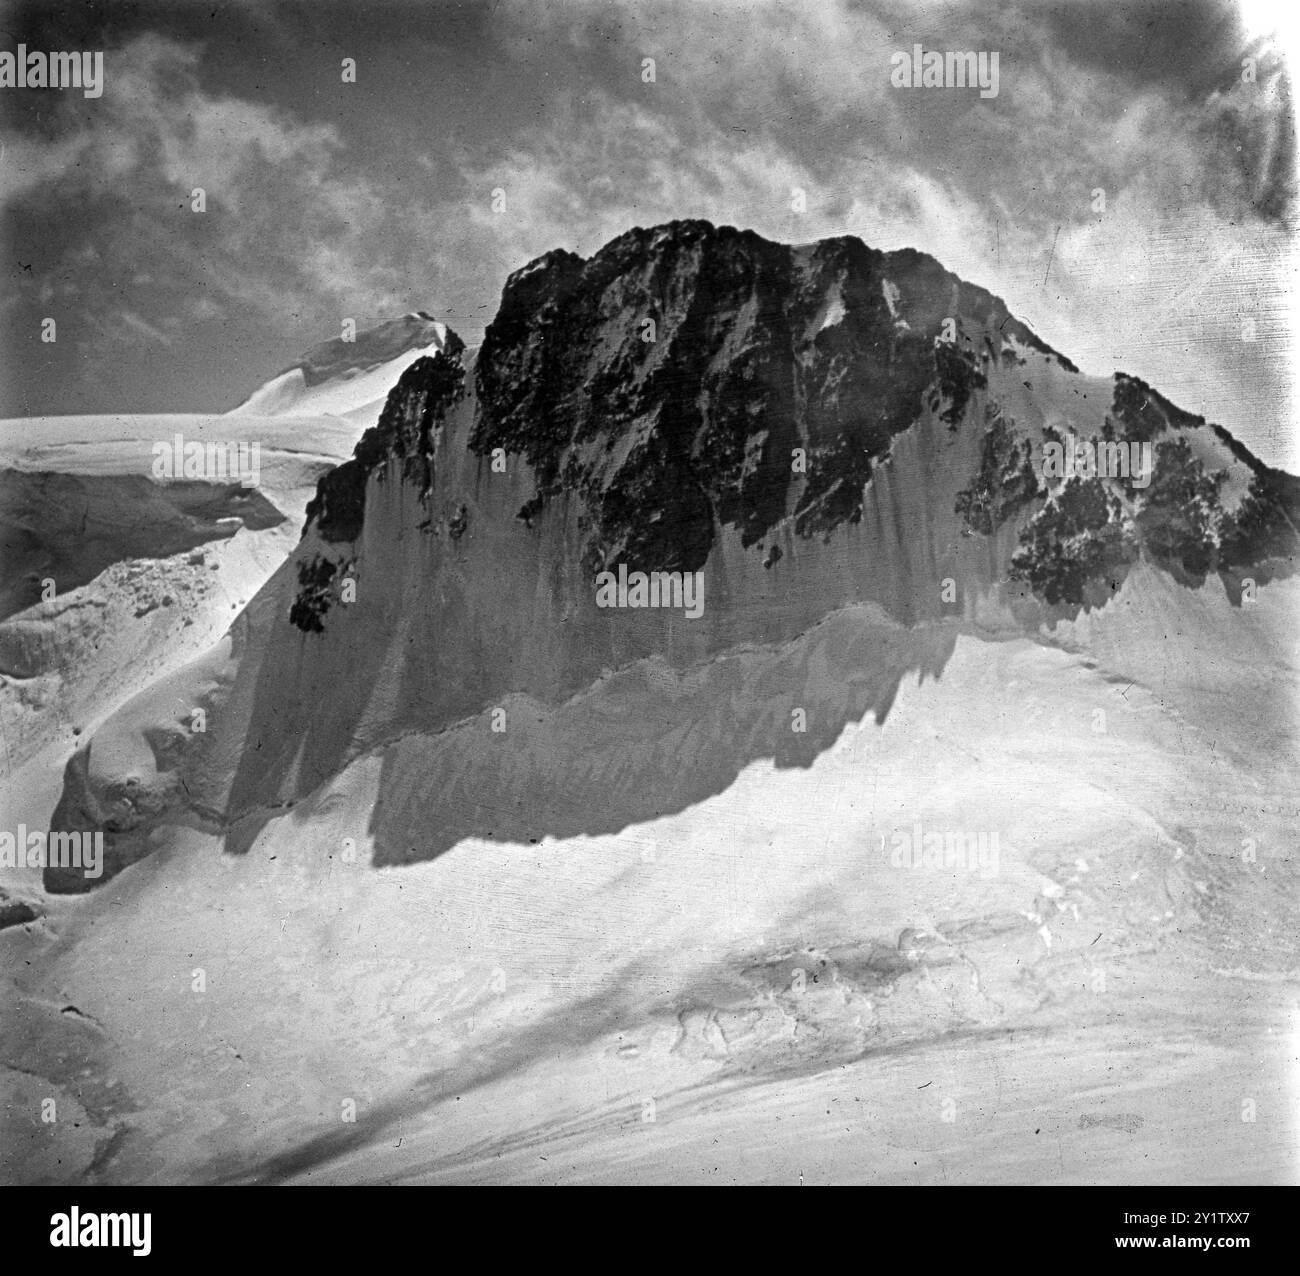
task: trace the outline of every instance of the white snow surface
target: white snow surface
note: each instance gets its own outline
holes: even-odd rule
[[[371,862],[377,819],[419,849],[452,801],[542,808],[561,785],[598,809],[623,776],[668,774],[682,751],[706,759],[727,749],[726,729],[609,746],[609,725],[706,692],[762,702],[764,660],[787,656],[827,702],[840,692],[837,655],[880,620],[869,607],[845,607],[780,653],[759,648],[686,672],[646,660],[556,707],[512,696],[508,713],[542,741],[513,773],[504,768],[485,713],[430,736],[414,732],[364,751],[302,800],[273,811],[244,855],[222,854],[220,836],[194,819],[158,831],[156,852],[87,897],[46,897],[33,870],[0,871],[0,890],[40,904],[40,920],[0,931],[0,1182],[832,1182],[1300,1182],[1300,967],[1295,940],[1296,623],[1300,581],[1273,582],[1251,608],[1231,607],[1217,581],[1191,592],[1142,565],[1103,608],[1039,634],[986,641],[974,615],[950,624],[952,651],[938,676],[907,678],[883,721],[853,723],[806,769],[752,761],[720,793],[613,833],[506,840],[467,838],[432,860],[377,869]],[[173,435],[263,442],[263,492],[286,522],[204,544],[203,557],[124,562],[0,625],[0,649],[36,668],[0,688],[6,766],[0,827],[47,827],[68,758],[93,733],[88,768],[155,784],[192,706],[236,674],[243,631],[232,619],[281,605],[272,578],[295,542],[318,472],[348,454],[377,401],[369,370],[312,392],[280,377],[226,416],[108,416],[0,423],[0,460],[9,468],[103,477],[146,472],[153,442]],[[914,828],[998,835],[994,870],[895,863],[890,849]],[[394,665],[368,691],[376,717],[404,695]],[[40,1121],[41,1099],[54,1095],[60,1120]],[[546,729],[576,743],[558,757]]]
[[[387,395],[405,370],[419,358],[432,356],[441,348],[440,344],[431,344],[407,352],[377,365],[325,383],[308,386],[301,368],[290,369],[269,381],[232,412],[242,417],[313,417],[330,415],[350,421],[366,418],[371,425],[377,419]]]
[[[85,1112],[80,1127],[13,1121],[3,1172],[59,1180],[119,1131],[119,1152],[98,1174],[107,1181],[302,1182],[1122,1182],[1180,1182],[1297,1181],[1297,974],[1283,886],[1297,806],[1283,779],[1296,763],[1294,745],[1264,738],[1222,750],[1203,747],[1297,688],[1284,654],[1299,591],[1275,586],[1246,617],[1207,588],[1185,609],[1176,585],[1132,576],[1112,605],[1045,644],[961,637],[940,679],[905,684],[886,722],[853,724],[807,771],[752,763],[727,790],[684,811],[606,835],[505,843],[470,838],[433,861],[375,871],[369,832],[381,784],[417,846],[437,817],[439,797],[490,766],[486,722],[464,724],[446,751],[414,737],[362,757],[298,805],[273,817],[244,856],[221,855],[211,834],[178,828],[161,850],[86,899],[54,900],[39,926],[0,934],[12,979],[1,1018],[68,1059],[62,1094]],[[997,871],[894,865],[889,848],[914,826],[998,833]],[[230,656],[225,644],[133,710],[163,730]],[[52,1083],[11,1072],[7,1084],[24,1112]],[[599,787],[602,768],[639,763],[606,755],[564,782]],[[118,1085],[126,1099],[75,1080],[79,1066]],[[148,775],[151,757],[122,754],[103,763]],[[1238,1095],[1250,1094],[1271,1119],[1244,1124]],[[140,740],[140,723],[101,742],[110,753]],[[1238,856],[1246,834],[1262,849],[1253,865]],[[1218,668],[1201,656],[1237,646]]]

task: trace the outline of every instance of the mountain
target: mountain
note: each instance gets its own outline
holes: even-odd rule
[[[385,388],[415,359],[438,349],[444,329],[424,315],[411,315],[359,332],[354,342],[325,342],[309,351],[292,371],[257,389],[233,414],[127,414],[0,421],[0,722],[6,747],[8,826],[44,827],[57,799],[61,766],[77,743],[139,691],[196,659],[218,642],[233,618],[291,552],[305,509],[321,476],[349,455],[360,435],[377,421]],[[247,484],[231,473],[208,475],[205,465],[159,482],[154,470],[159,444],[174,452],[177,438],[234,455],[258,448],[258,475]]]
[[[85,1100],[102,1176],[222,1181],[708,1177],[788,1180],[807,1163],[842,1181],[971,1176],[999,1156],[1012,1179],[1122,1174],[1138,1138],[1157,1178],[1194,1178],[1209,1141],[1246,1176],[1294,1173],[1284,1139],[1241,1122],[1237,1095],[1283,1103],[1287,1032],[1281,989],[1296,977],[1291,726],[1300,484],[1133,376],[1085,377],[991,296],[917,251],[878,252],[849,237],[794,247],[695,221],[627,232],[587,259],[553,251],[515,272],[476,352],[448,329],[403,368],[350,458],[318,479],[298,544],[214,647],[125,703],[69,758],[51,828],[105,830],[103,878],[47,868],[60,955],[26,984],[14,1009],[32,1040],[63,1041],[49,1008],[70,989],[106,1040],[76,1045],[118,1084]],[[600,573],[699,573],[702,608],[601,606]],[[1053,473],[1045,457],[1059,455],[1124,457],[1125,473]],[[341,356],[334,347],[294,370],[293,395]],[[175,993],[196,967],[211,981],[198,1001]]]
[[[354,323],[344,336],[318,343],[299,360],[255,390],[234,412],[239,415],[306,416],[329,414],[346,418],[365,417],[367,425],[373,423],[394,381],[414,360],[440,351],[446,336],[446,327],[421,310],[356,331]]]
[[[645,659],[683,672],[757,642],[777,653],[844,608],[872,604],[899,635],[824,703],[796,676],[735,714],[729,751],[706,762],[686,756],[653,786],[633,767],[600,816],[561,791],[527,814],[450,802],[422,847],[402,846],[376,821],[376,861],[387,864],[440,853],[467,835],[526,837],[609,830],[699,800],[759,757],[805,766],[866,711],[884,712],[907,671],[939,672],[957,631],[1027,634],[1113,595],[1140,561],[1190,587],[1214,578],[1229,604],[1238,605],[1244,572],[1261,581],[1295,571],[1297,484],[1135,378],[1087,379],[1010,315],[1000,301],[914,252],[880,254],[849,238],[795,249],[694,221],[623,235],[588,260],[553,252],[515,273],[472,365],[458,337],[407,367],[351,460],[321,478],[298,549],[232,633],[239,669],[169,784],[182,784],[202,812],[233,827],[305,797],[361,754],[417,731],[432,736],[522,696],[544,713]],[[1154,469],[1145,488],[1123,478],[1039,480],[1033,458],[1065,434],[1086,441],[1154,442]],[[704,572],[704,615],[597,607],[593,579],[622,562],[630,572]],[[66,819],[97,819],[107,811],[80,756],[70,768]],[[129,863],[148,824],[114,829],[112,863]],[[695,698],[659,725],[684,731],[708,701]],[[795,708],[806,710],[807,732],[788,729]]]

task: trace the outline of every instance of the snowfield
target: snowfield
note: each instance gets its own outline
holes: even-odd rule
[[[414,513],[393,469],[370,481],[362,579],[401,612],[331,618],[334,666],[287,622],[305,510],[320,474],[347,457],[400,372],[445,339],[417,314],[354,353],[328,343],[225,415],[113,416],[0,422],[9,614],[0,625],[3,828],[48,828],[60,802],[125,821],[153,808],[171,817],[139,825],[150,853],[89,894],[47,894],[37,868],[0,868],[0,915],[22,904],[32,915],[0,930],[0,1182],[121,1183],[1243,1183],[1300,1181],[1300,972],[1295,851],[1298,579],[1271,581],[1251,606],[1233,606],[1217,577],[1192,590],[1143,562],[1104,605],[1025,634],[995,598],[990,541],[956,546],[975,588],[960,611],[905,628],[875,601],[826,604],[865,578],[876,597],[902,597],[937,561],[925,510],[953,506],[952,486],[927,487],[936,456],[976,454],[932,419],[900,440],[873,483],[862,523],[827,537],[829,569],[749,640],[694,658],[630,657],[571,691],[542,627],[538,564],[511,549],[526,485],[486,495],[465,459],[447,481],[475,495],[459,571],[417,606],[447,551],[408,534]],[[478,617],[490,659],[464,654],[466,695],[491,690],[491,662],[519,640],[510,747],[418,664],[416,639],[445,641],[459,615]],[[256,501],[221,484],[145,487],[154,443],[174,436],[262,446]],[[1036,387],[1016,369],[1008,407],[1071,424],[1077,390],[1105,391],[1026,348]],[[724,538],[717,568],[738,597],[821,553],[788,540],[776,569]],[[789,717],[789,690],[834,730],[806,754],[777,759],[761,743]],[[217,715],[201,771],[188,761],[195,705]],[[232,794],[252,795],[229,829],[220,822]],[[42,574],[73,583],[41,599]]]
[[[1129,1181],[1135,1155],[1151,1182],[1295,1181],[1297,1029],[1290,839],[1296,803],[1278,799],[1295,756],[1188,758],[1186,734],[1212,732],[1295,683],[1293,670],[1244,660],[1218,707],[1178,680],[1178,640],[1164,644],[1165,676],[1128,686],[1061,648],[959,637],[942,677],[904,685],[885,723],[853,726],[806,771],[754,763],[719,797],[614,835],[517,842],[467,840],[433,861],[373,871],[369,836],[381,771],[409,770],[401,834],[418,844],[443,794],[482,763],[487,733],[466,726],[446,750],[412,739],[360,761],[262,830],[246,856],[223,856],[203,830],[178,831],[169,846],[85,900],[54,900],[39,927],[3,933],[11,972],[25,952],[31,970],[8,987],[4,1019],[38,1058],[64,1057],[60,1092],[86,1112],[80,1128],[11,1127],[6,1170],[59,1180],[111,1142],[107,1181],[381,1181],[1070,1182]],[[997,872],[893,865],[888,848],[913,825],[998,831]],[[1295,590],[1268,593],[1244,645],[1256,657],[1284,639]],[[1117,601],[1108,641],[1147,650],[1141,631],[1158,616],[1141,589]],[[1208,597],[1197,641],[1236,616]],[[577,781],[598,787],[616,760],[603,753]],[[533,802],[564,778],[539,768]],[[1241,862],[1242,832],[1258,840],[1258,862]],[[21,1096],[49,1083],[10,1074]],[[1092,730],[1096,703],[1107,704],[1107,733]],[[1204,1163],[1206,1137],[1222,1160]]]

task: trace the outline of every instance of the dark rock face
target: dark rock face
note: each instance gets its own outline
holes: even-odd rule
[[[1270,469],[1260,469],[1252,479],[1248,493],[1237,510],[1224,518],[1220,531],[1219,562],[1222,569],[1234,571],[1274,560],[1278,560],[1276,574],[1293,571],[1300,556],[1300,534],[1296,531],[1300,520],[1300,481],[1282,472]]]
[[[1123,522],[1121,502],[1100,478],[1067,480],[1027,526],[1012,561],[1012,575],[1026,581],[1048,604],[1096,602],[1102,599],[1090,587],[1106,581],[1113,591],[1137,557],[1135,540]]]
[[[553,251],[512,276],[475,362],[474,397],[467,396],[462,343],[452,334],[404,373],[350,460],[320,480],[300,548],[273,585],[275,605],[241,613],[239,676],[214,693],[212,735],[177,730],[150,738],[160,780],[144,792],[79,751],[69,763],[53,829],[105,831],[104,880],[150,851],[152,830],[175,811],[228,832],[227,849],[246,852],[265,818],[313,790],[361,753],[420,735],[445,782],[437,827],[423,846],[376,844],[379,864],[434,856],[464,837],[607,831],[719,791],[755,758],[805,766],[870,707],[883,722],[905,675],[941,673],[963,624],[989,617],[999,631],[1037,632],[1052,611],[1104,603],[1142,557],[1191,586],[1218,572],[1231,599],[1300,563],[1300,481],[1264,466],[1236,441],[1122,373],[1110,385],[1080,376],[992,297],[917,252],[881,253],[847,237],[795,248],[696,221],[623,234],[589,259]],[[569,766],[602,739],[620,749],[642,704],[657,696],[662,665],[684,677],[669,694],[674,718],[649,714],[617,815],[594,815]],[[593,593],[593,573],[623,563],[629,571],[704,571],[708,606],[685,622],[673,609],[603,608]],[[1063,431],[1124,454],[1129,470],[1071,476],[1040,464]],[[509,704],[514,742],[465,766],[453,755],[485,712]],[[553,814],[517,813],[483,791],[536,792],[536,759],[554,762]],[[663,760],[660,787],[646,787],[641,763],[662,733],[698,744]],[[379,827],[410,799],[399,767],[375,810]],[[99,883],[47,872],[47,890],[84,891]],[[790,731],[790,712],[811,707],[808,734]],[[563,706],[583,704],[572,724],[555,727]],[[717,724],[699,737],[693,725],[712,712]]]
[[[449,408],[463,396],[464,369],[461,360],[464,347],[459,338],[448,329],[443,351],[412,363],[390,393],[378,423],[362,436],[355,448],[353,458],[323,476],[306,511],[306,527],[314,526],[321,539],[332,543],[356,541],[364,523],[366,484],[372,472],[389,459],[402,458],[402,480],[416,483],[422,501],[432,488],[435,433]],[[340,597],[340,586],[347,573],[334,561],[318,556],[298,564],[298,593],[289,611],[289,621],[305,633],[324,633],[324,617]]]
[[[365,486],[371,472],[391,457],[404,458],[403,477],[418,477],[422,494],[428,492],[432,477],[433,432],[448,410],[463,395],[463,343],[449,329],[444,350],[432,357],[421,357],[406,370],[390,393],[378,423],[364,434],[354,449],[354,457],[324,476],[319,483],[316,497],[306,507],[306,525],[313,525],[322,539],[331,542],[355,541],[363,526]]]
[[[1193,415],[1177,407],[1142,380],[1117,371],[1114,378],[1115,386],[1111,411],[1112,418],[1120,427],[1120,436],[1125,442],[1154,441],[1166,429],[1183,430],[1201,427],[1206,424],[1203,417]]]
[[[42,914],[29,901],[11,898],[7,892],[0,888],[0,930],[19,925],[25,925],[38,919]]]
[[[1155,453],[1156,463],[1152,480],[1133,519],[1136,534],[1149,558],[1186,584],[1202,584],[1215,559],[1215,517],[1220,514],[1219,493],[1227,477],[1223,472],[1207,474],[1185,439],[1180,438],[1162,443]]]
[[[448,533],[453,541],[458,540],[463,536],[468,527],[469,518],[467,505],[460,503],[448,524]]]
[[[626,232],[587,260],[564,250],[551,251],[511,276],[477,359],[471,452],[519,454],[529,463],[537,488],[515,515],[529,529],[561,492],[577,506],[584,569],[595,572],[625,562],[632,571],[700,571],[713,550],[719,528],[735,528],[745,547],[765,542],[786,519],[798,538],[827,540],[839,525],[861,522],[866,487],[893,444],[927,409],[955,433],[969,416],[973,394],[1032,349],[1071,373],[1078,370],[1009,314],[1001,300],[956,278],[932,258],[909,249],[885,254],[846,236],[799,248],[770,242],[751,232],[689,221]],[[1140,379],[1118,372],[1099,438],[1114,445],[1153,444],[1156,463],[1148,489],[1100,475],[1040,486],[1033,457],[1036,438],[988,403],[979,465],[955,504],[969,534],[990,535],[1017,513],[1031,512],[1008,570],[1050,605],[1107,597],[1141,553],[1189,586],[1270,559],[1273,573],[1292,570],[1300,555],[1298,481],[1264,467],[1233,439],[1174,405]],[[394,456],[424,501],[432,488],[434,433],[463,390],[462,342],[448,332],[443,352],[412,364],[390,395],[380,422],[362,438],[351,461],[325,476],[307,518],[325,542],[355,542],[362,529],[367,479]],[[1252,473],[1250,493],[1238,511],[1222,507],[1226,473],[1208,473],[1185,439],[1209,428]],[[321,632],[342,573],[323,561],[300,565],[300,592],[290,619],[305,632]],[[453,542],[466,535],[470,512],[462,502],[446,525]],[[763,561],[770,568],[781,554],[774,544]]]
[[[336,600],[332,588],[339,566],[328,559],[318,557],[298,563],[299,593],[291,607],[289,621],[306,633],[320,633],[324,631],[323,618]]]
[[[1198,587],[1217,570],[1235,602],[1241,597],[1235,579],[1258,567],[1261,579],[1292,573],[1300,562],[1300,481],[1263,465],[1217,426],[1211,431],[1251,473],[1249,491],[1237,509],[1225,509],[1222,494],[1229,476],[1226,470],[1208,471],[1189,441],[1194,432],[1208,429],[1204,418],[1182,411],[1138,378],[1117,372],[1112,403],[1100,433],[1101,440],[1152,444],[1154,464],[1148,487],[1137,488],[1120,478],[1101,476],[1075,478],[1049,491],[1043,504],[1024,529],[1011,564],[1011,575],[1024,581],[1049,604],[1086,604],[1101,601],[1116,588],[1140,554],[1188,587]],[[997,460],[986,456],[977,486],[959,497],[958,508],[974,530],[987,533],[997,525],[985,516],[992,492],[1003,490],[985,473]],[[991,445],[1004,453],[1016,445],[1001,437]],[[1044,435],[1060,442],[1060,436],[1046,429]]]
[[[992,534],[1016,511],[1038,496],[1038,481],[1033,465],[1031,444],[1026,440],[1021,442],[1016,435],[1014,419],[1008,420],[996,405],[990,404],[986,413],[989,421],[981,451],[980,468],[974,485],[958,494],[955,508],[971,531],[986,535]]]
[[[624,561],[639,570],[698,570],[709,556],[716,525],[736,527],[750,546],[791,513],[799,536],[814,537],[862,516],[862,488],[895,435],[909,427],[923,410],[927,388],[955,423],[982,376],[971,352],[935,343],[945,319],[1008,317],[998,299],[963,284],[921,253],[883,254],[847,237],[798,249],[699,221],[623,234],[587,261],[565,252],[550,253],[512,276],[479,355],[476,390],[480,409],[470,446],[481,455],[498,448],[524,455],[537,474],[539,491],[526,516],[562,489],[582,495],[590,531],[586,554],[593,567]],[[900,321],[885,286],[899,294]]]
[[[940,343],[935,349],[935,360],[938,374],[935,406],[946,399],[949,405],[940,415],[940,419],[954,429],[960,424],[973,388],[986,388],[987,380],[979,368],[972,353],[951,343]]]

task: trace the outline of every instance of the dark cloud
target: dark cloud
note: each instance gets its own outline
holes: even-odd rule
[[[1123,3],[1058,0],[1024,9],[1026,20],[1042,24],[1051,43],[1075,64],[1116,76],[1134,87],[1153,86],[1198,102],[1236,75],[1249,40],[1238,5],[1226,0],[1127,0]]]
[[[225,407],[351,316],[427,308],[476,341],[510,270],[555,245],[588,252],[629,225],[700,215],[791,240],[851,232],[881,247],[918,246],[1006,297],[1057,346],[1110,360],[1117,342],[1148,341],[1123,357],[1128,370],[1165,384],[1178,360],[1199,370],[1192,407],[1230,418],[1246,371],[1285,405],[1279,372],[1233,356],[1224,336],[1233,306],[1283,306],[1271,278],[1294,248],[1294,121],[1288,76],[1275,48],[1248,37],[1235,8],[1218,3],[955,5],[668,0],[493,0],[477,4],[113,3],[13,5],[4,29],[36,48],[106,47],[105,98],[5,90],[8,158],[0,221],[7,291],[0,294],[9,384],[0,394],[0,413]],[[889,84],[889,54],[916,41],[934,49],[997,49],[1002,62],[999,96],[896,91]],[[1145,337],[1162,272],[1206,271],[1232,249],[1263,276],[1222,285],[1223,316],[1177,317],[1178,330]],[[63,315],[57,352],[33,338],[51,308]],[[181,206],[192,185],[206,186],[211,212],[198,218]],[[1257,84],[1240,83],[1243,53],[1259,55]],[[357,84],[341,84],[340,58],[357,58]],[[495,188],[508,191],[508,212],[490,212]],[[794,190],[804,191],[808,213],[792,213]],[[654,83],[642,79],[643,57],[656,62]],[[1095,190],[1107,192],[1104,217],[1093,210]],[[1053,244],[1052,292],[1042,285]]]

